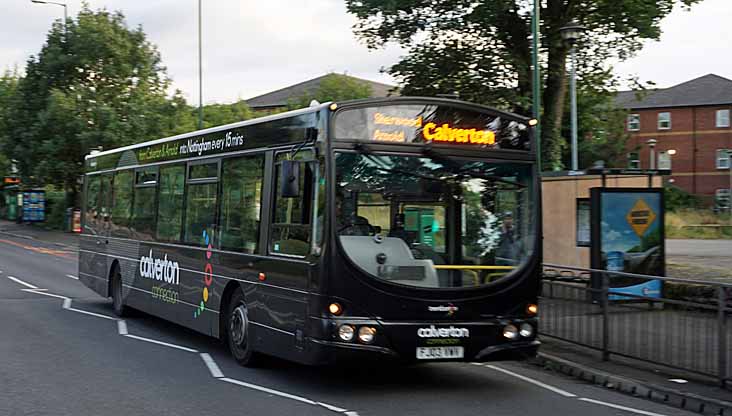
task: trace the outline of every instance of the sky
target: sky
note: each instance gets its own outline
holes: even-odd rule
[[[380,69],[396,63],[404,51],[395,46],[375,51],[370,50],[353,35],[352,27],[356,19],[347,13],[344,0],[203,0],[203,75],[204,103],[226,103],[248,98],[331,72],[343,73],[380,82],[395,83],[388,75],[381,73]],[[668,87],[711,72],[732,79],[732,31],[728,30],[732,17],[732,0],[705,0],[688,12],[677,9],[662,22],[663,34],[659,42],[648,42],[637,57],[616,65],[616,73],[622,76],[636,75],[643,81],[654,81],[658,87]],[[198,55],[197,30],[198,0],[88,0],[91,7],[123,11],[131,28],[141,25],[151,42],[157,45],[174,87],[181,89],[190,103],[198,103]],[[16,67],[22,70],[28,57],[39,52],[52,22],[63,15],[63,7],[32,3],[28,0],[1,0],[3,12],[0,17],[0,70]],[[75,16],[81,6],[81,0],[66,0],[69,16]]]

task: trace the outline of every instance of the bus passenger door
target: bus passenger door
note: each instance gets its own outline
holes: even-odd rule
[[[305,322],[308,312],[308,292],[310,277],[311,263],[316,257],[312,256],[313,228],[315,214],[315,193],[318,165],[313,159],[313,152],[309,150],[300,150],[293,159],[290,152],[283,152],[276,155],[273,161],[272,175],[267,179],[271,181],[264,189],[270,189],[272,203],[267,213],[268,218],[263,218],[269,225],[268,240],[264,246],[269,259],[258,263],[259,271],[264,274],[262,284],[258,286],[258,297],[262,305],[256,316],[259,324],[257,331],[266,337],[258,337],[258,342],[268,343],[267,350],[275,349],[274,354],[289,358],[296,359],[303,341]],[[291,158],[297,162],[289,164]],[[286,181],[293,182],[285,185]]]

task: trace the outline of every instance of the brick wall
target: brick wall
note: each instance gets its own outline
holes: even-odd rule
[[[648,140],[652,138],[657,140],[656,153],[673,149],[677,151],[672,157],[672,178],[674,185],[701,196],[712,197],[717,189],[729,187],[729,170],[716,168],[716,153],[718,149],[732,149],[732,127],[716,127],[716,110],[725,109],[732,110],[732,106],[701,106],[698,107],[641,109],[629,111],[633,114],[640,114],[640,131],[629,131],[630,137],[627,148],[629,152],[638,150],[640,158],[641,168],[650,168]],[[658,116],[660,112],[671,112],[671,129],[658,129]],[[696,154],[694,150],[694,141],[696,140]]]

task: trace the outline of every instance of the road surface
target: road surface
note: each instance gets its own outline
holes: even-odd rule
[[[245,368],[237,365],[217,341],[141,313],[121,321],[114,317],[108,300],[99,297],[76,281],[76,254],[73,250],[26,239],[0,235],[0,314],[2,318],[0,351],[0,415],[251,415],[492,415],[693,415],[688,412],[632,397],[543,371],[527,364],[515,363],[472,364],[453,363],[416,366],[354,369],[310,368],[275,360],[260,368]]]

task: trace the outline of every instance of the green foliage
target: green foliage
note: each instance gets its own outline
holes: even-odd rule
[[[371,96],[372,92],[371,86],[354,78],[339,74],[332,73],[327,75],[321,80],[318,88],[299,97],[290,100],[288,107],[294,109],[308,107],[312,100],[316,100],[321,103],[332,101],[342,101],[355,99],[368,98]]]
[[[695,208],[699,206],[700,204],[699,198],[675,186],[668,185],[664,189],[664,202],[666,211],[677,211],[682,209]]]
[[[598,161],[603,161],[605,167],[623,168],[628,166],[626,145],[629,136],[625,130],[625,124],[628,112],[615,106],[614,99],[615,93],[606,85],[613,85],[611,73],[599,74],[596,80],[584,79],[578,84],[577,95],[578,117],[578,145],[579,169],[585,169],[591,167]],[[571,118],[566,117],[562,126],[561,134],[568,143],[571,136]],[[564,166],[571,166],[571,150],[569,145],[561,147],[563,151],[562,158]],[[565,114],[570,114],[570,104],[568,99],[565,105]]]
[[[399,62],[386,70],[402,82],[404,95],[434,95],[440,93],[458,93],[461,98],[529,115],[531,99],[531,0],[500,0],[479,2],[463,0],[346,0],[348,10],[359,19],[354,31],[371,47],[376,48],[393,41],[409,51]],[[606,90],[613,85],[607,61],[627,59],[640,49],[644,40],[659,38],[661,20],[677,5],[690,6],[702,0],[663,0],[649,1],[605,0],[546,0],[541,2],[541,23],[542,107],[542,122],[543,158],[548,168],[561,168],[562,150],[566,145],[561,130],[567,92],[565,64],[570,47],[562,41],[559,29],[572,21],[578,21],[589,29],[578,46],[579,77],[590,88]]]
[[[121,13],[111,13],[105,10],[93,12],[85,5],[75,21],[68,20],[68,36],[58,23],[52,28],[39,54],[28,59],[25,78],[20,78],[8,112],[1,146],[3,153],[17,160],[26,185],[51,184],[62,187],[75,195],[80,190],[77,179],[81,173],[84,155],[99,147],[109,149],[156,138],[190,129],[189,109],[179,93],[169,100],[166,94],[169,82],[156,47],[148,41],[141,28],[129,29]]]
[[[203,110],[204,128],[218,126],[233,123],[250,119],[254,117],[254,114],[244,100],[243,100],[230,104],[216,104],[204,105]],[[194,108],[193,113],[197,123],[198,118],[198,109]]]
[[[66,218],[66,194],[61,190],[54,189],[53,187],[47,187],[45,196],[46,206],[46,221],[44,222],[44,226],[51,229],[60,230],[64,229]]]

